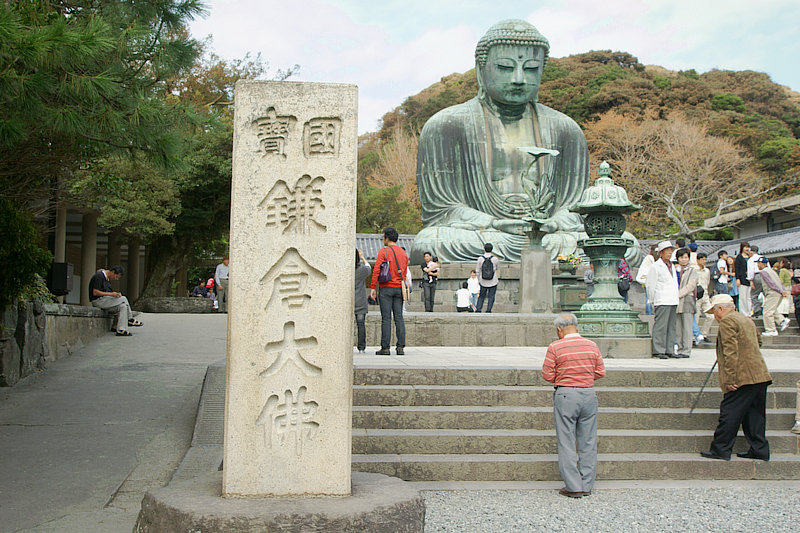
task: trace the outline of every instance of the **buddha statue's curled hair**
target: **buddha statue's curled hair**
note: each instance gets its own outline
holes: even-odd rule
[[[475,52],[476,63],[481,67],[485,66],[489,48],[498,44],[521,45],[532,45],[544,48],[544,59],[542,67],[543,69],[547,61],[549,50],[549,42],[534,26],[525,21],[517,19],[510,19],[501,21],[489,28],[477,44]]]

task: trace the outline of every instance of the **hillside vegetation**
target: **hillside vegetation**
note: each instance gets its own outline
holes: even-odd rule
[[[538,101],[571,116],[586,132],[593,163],[608,158],[618,182],[631,188],[632,198],[646,208],[633,222],[640,236],[685,234],[708,236],[708,231],[719,233],[720,228],[705,228],[703,218],[738,206],[745,201],[759,201],[777,195],[796,193],[800,162],[800,94],[773,82],[767,74],[753,71],[714,70],[700,74],[693,70],[675,72],[661,67],[642,65],[635,56],[624,52],[594,51],[547,61]],[[397,194],[401,201],[391,208],[403,225],[401,231],[417,231],[420,227],[415,185],[416,137],[427,119],[443,108],[469,100],[478,92],[474,69],[464,73],[448,75],[384,115],[380,131],[364,136],[359,155],[359,231],[373,231],[362,223],[371,216],[363,210],[368,205],[388,213],[390,200]],[[654,158],[680,158],[685,164],[675,165],[651,158],[643,164],[628,161],[617,139],[638,128],[646,129],[636,134],[649,140]],[[714,179],[735,181],[738,185],[708,196]],[[704,181],[700,200],[685,188],[687,183]],[[709,162],[702,151],[726,155],[736,160]],[[662,190],[635,186],[642,180],[662,182]],[[691,146],[674,147],[675,135],[693,139]],[[676,171],[686,174],[676,178]]]

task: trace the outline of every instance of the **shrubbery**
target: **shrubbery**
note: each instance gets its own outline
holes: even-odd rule
[[[16,298],[26,291],[40,293],[34,287],[41,287],[41,278],[46,272],[52,259],[52,255],[38,245],[39,239],[39,234],[37,229],[25,213],[17,210],[7,199],[0,199],[0,268],[0,310],[4,309]]]

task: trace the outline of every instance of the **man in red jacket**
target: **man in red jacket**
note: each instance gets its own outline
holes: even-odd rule
[[[408,267],[409,259],[404,250],[397,245],[399,234],[395,228],[387,227],[383,233],[384,247],[378,253],[373,271],[371,283],[371,298],[376,299],[376,285],[379,289],[378,299],[381,315],[381,349],[377,351],[375,355],[390,355],[391,331],[391,322],[393,313],[396,330],[397,342],[396,354],[404,355],[405,337],[405,328],[403,316],[403,300],[402,287]],[[378,283],[381,265],[385,262],[389,265],[390,280]]]

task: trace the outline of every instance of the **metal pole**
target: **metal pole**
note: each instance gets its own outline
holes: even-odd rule
[[[694,402],[694,403],[690,410],[689,415],[693,412],[696,407],[703,392],[713,372],[717,365],[717,361],[715,361],[711,369],[708,373],[704,383]]]

